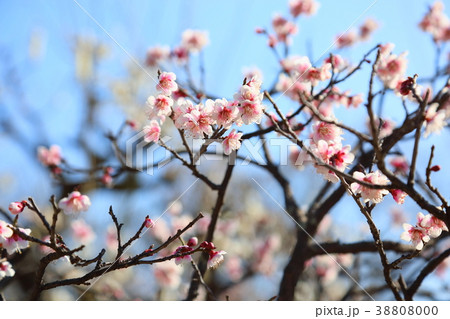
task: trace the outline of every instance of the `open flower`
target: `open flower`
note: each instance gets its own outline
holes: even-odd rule
[[[81,212],[87,211],[89,208],[91,204],[89,197],[86,195],[82,195],[79,191],[75,191],[71,193],[66,197],[62,198],[59,202],[59,207],[63,210],[65,214],[69,215],[73,214],[75,215]]]
[[[224,153],[228,155],[233,151],[239,149],[241,145],[240,138],[242,137],[243,133],[238,133],[233,129],[228,136],[224,139],[223,143]]]
[[[2,247],[6,250],[8,254],[12,254],[15,252],[21,252],[21,250],[29,247],[29,243],[28,241],[21,238],[17,233],[13,233],[10,237],[5,238],[5,239],[2,244]],[[27,234],[25,235],[30,235],[31,231],[31,229],[27,229],[19,228],[18,230],[22,233]]]
[[[226,252],[222,250],[220,251],[215,251],[211,250],[209,253],[209,258],[207,263],[207,267],[213,269],[215,269],[223,262],[224,258],[223,256],[227,253]]]
[[[176,82],[175,83],[176,77],[176,75],[172,72],[162,72],[159,76],[159,82],[156,87],[157,91],[162,91],[164,94],[169,95],[173,92],[178,90],[178,86]]]
[[[13,277],[15,274],[15,272],[11,264],[7,261],[2,261],[4,262],[0,262],[0,280],[1,280],[6,277]]]
[[[385,189],[376,189],[368,187],[363,186],[356,182],[355,182],[350,185],[352,191],[356,194],[361,194],[362,197],[365,203],[370,201],[374,203],[380,203],[383,199],[384,195],[388,194],[390,192]],[[389,182],[388,178],[381,173],[378,169],[377,171],[370,173],[366,174],[361,172],[354,172],[353,177],[361,181],[376,185],[387,185]]]
[[[406,241],[411,241],[416,250],[421,250],[423,247],[424,243],[428,242],[430,239],[426,232],[423,228],[417,226],[413,226],[409,224],[405,223],[403,225],[405,232],[403,232],[400,238]]]
[[[11,237],[13,233],[12,229],[7,226],[11,226],[5,222],[1,220],[0,221],[0,247],[2,247],[2,245],[6,240],[6,238]]]
[[[41,163],[46,166],[58,166],[61,162],[62,157],[61,154],[61,150],[59,146],[57,145],[53,145],[48,149],[43,146],[39,146],[37,150],[37,152],[38,158]]]
[[[158,142],[159,138],[160,138],[161,128],[159,124],[156,120],[152,120],[149,124],[143,127],[144,136],[144,140],[149,143],[152,142]]]

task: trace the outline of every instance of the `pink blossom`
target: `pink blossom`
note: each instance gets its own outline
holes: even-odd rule
[[[87,195],[82,195],[79,191],[75,191],[71,193],[66,197],[62,198],[59,202],[59,207],[63,210],[65,214],[70,215],[72,214],[75,215],[81,212],[87,211],[91,205],[91,201]]]
[[[434,238],[436,238],[440,236],[443,230],[444,231],[448,231],[448,229],[445,223],[441,220],[434,216],[430,214],[425,215],[425,216],[421,213],[419,213],[418,216],[418,225],[424,229],[425,229],[428,235]]]
[[[324,81],[331,78],[331,64],[329,63],[325,63],[324,65],[319,68],[315,68],[311,67],[307,72],[306,77],[311,83],[312,86],[317,86],[319,82],[320,81]]]
[[[317,121],[312,127],[313,131],[312,136],[313,141],[316,143],[320,140],[323,140],[327,142],[340,143],[343,138],[342,137],[343,132],[342,129],[334,124],[324,122],[320,121]]]
[[[402,156],[396,156],[392,158],[391,158],[389,162],[392,167],[393,165],[394,169],[394,173],[404,175],[402,176],[406,176],[408,174],[409,170],[409,165],[407,160],[406,157]]]
[[[207,263],[207,267],[210,269],[215,269],[223,262],[224,258],[223,256],[227,253],[226,252],[222,250],[218,251],[214,251],[212,249],[209,253],[209,258]]]
[[[230,280],[234,282],[236,282],[240,280],[244,274],[242,262],[240,258],[236,256],[232,256],[229,258],[227,258],[227,261],[225,265],[225,269],[227,273]]]
[[[275,15],[272,21],[272,25],[274,30],[277,35],[277,37],[278,41],[288,43],[288,37],[297,33],[298,29],[296,25],[292,22],[277,14],[278,15]]]
[[[255,67],[247,67],[243,69],[243,74],[244,78],[249,79],[254,79],[252,78],[258,79],[262,81],[263,79],[263,74],[261,70],[259,68]]]
[[[262,104],[263,95],[260,91],[261,82],[257,78],[253,78],[245,84],[241,86],[240,92],[239,92],[234,95],[234,99],[238,102],[238,107],[239,111],[240,119],[243,123],[247,125],[253,123],[260,123],[263,115],[264,106]]]
[[[160,137],[161,129],[159,124],[156,120],[152,120],[149,124],[143,127],[144,136],[144,140],[149,143],[153,142],[157,143]]]
[[[173,57],[175,57],[177,63],[180,64],[186,64],[189,58],[189,53],[188,49],[182,46],[181,46],[173,49],[172,54]]]
[[[2,244],[2,247],[6,250],[8,254],[12,254],[17,251],[17,252],[21,253],[21,250],[29,247],[29,243],[28,241],[21,238],[17,233],[13,233],[10,237],[5,238],[5,239]],[[28,229],[18,228],[19,231],[27,235],[30,235],[32,229]]]
[[[320,6],[320,4],[314,0],[293,0],[289,1],[289,6],[290,12],[293,17],[297,17],[302,14],[309,16],[315,14]]]
[[[215,124],[215,121],[213,117],[213,109],[211,104],[204,105],[200,103],[191,110],[182,116],[178,118],[177,122],[179,126],[186,130],[188,134],[195,138],[204,138],[204,135],[209,136],[213,133],[213,129],[211,125]]]
[[[391,195],[392,195],[394,200],[399,204],[403,204],[405,199],[407,195],[408,194],[398,189],[393,189],[391,190],[390,191]]]
[[[358,38],[357,34],[352,30],[351,30],[347,32],[338,36],[337,35],[336,44],[337,48],[341,48],[348,47],[353,45],[357,42]]]
[[[343,104],[348,108],[351,106],[355,107],[356,109],[362,102],[363,104],[364,99],[363,94],[356,94],[358,95],[348,96],[347,97]]]
[[[360,27],[360,38],[363,42],[364,41],[368,40],[371,34],[378,28],[378,23],[373,19],[369,18],[365,20],[365,22]]]
[[[19,202],[12,202],[10,203],[8,208],[10,212],[14,215],[17,215],[23,211],[26,206],[26,201],[23,201]]]
[[[413,226],[409,224],[405,223],[403,225],[405,232],[402,233],[400,237],[403,240],[407,241],[411,241],[416,250],[422,250],[424,243],[429,242],[430,238],[426,233],[426,231],[422,228],[417,226]]]
[[[240,148],[241,144],[240,140],[243,134],[244,133],[238,133],[233,129],[229,134],[224,140],[222,144],[224,149],[224,153],[227,155],[231,154],[232,151],[237,150]]]
[[[183,263],[188,263],[193,260],[192,259],[191,255],[183,255],[185,256],[180,256],[175,258],[175,262],[178,266],[179,265]],[[193,248],[190,247],[186,245],[182,245],[184,246],[180,246],[175,250],[174,254],[184,254],[193,251]]]
[[[178,86],[176,82],[175,83],[176,77],[176,75],[172,72],[163,72],[159,74],[159,82],[156,87],[157,91],[162,91],[164,94],[169,95],[173,92],[178,90]]]
[[[288,73],[297,77],[302,77],[312,66],[311,62],[307,56],[300,56],[294,55],[286,58],[282,60],[281,61],[280,63],[284,71]],[[305,80],[304,78],[301,79]]]
[[[62,157],[61,154],[61,150],[59,146],[57,145],[53,145],[48,149],[43,146],[39,146],[37,150],[38,158],[41,163],[46,166],[57,166],[61,164]]]
[[[385,189],[376,189],[363,186],[357,182],[353,182],[350,186],[353,193],[357,194],[361,194],[362,197],[365,203],[370,201],[376,204],[381,202],[383,200],[383,196],[389,193],[389,191]],[[381,173],[378,169],[377,171],[366,174],[361,172],[354,172],[353,177],[361,181],[372,184],[377,185],[385,185],[389,184],[388,178]]]
[[[206,31],[195,30],[187,29],[189,30],[185,30],[182,34],[182,39],[181,46],[187,49],[188,51],[193,52],[198,52],[202,50],[209,42],[208,32]]]
[[[8,277],[13,277],[15,274],[15,272],[11,264],[7,261],[2,261],[4,262],[0,262],[0,282],[3,278]]]
[[[424,17],[419,24],[419,26],[423,31],[428,32],[433,36],[434,41],[438,42],[448,40],[449,35],[448,34],[450,26],[450,22],[449,18],[445,15],[444,10],[444,5],[441,1],[436,1],[431,7],[428,13]]]
[[[427,137],[429,134],[434,133],[438,134],[441,132],[442,128],[446,126],[447,124],[445,120],[446,119],[446,115],[444,110],[440,110],[438,111],[439,104],[437,103],[433,103],[433,104],[429,106],[425,113],[425,120],[424,124],[425,126],[425,130],[424,137]]]
[[[332,64],[334,67],[334,71],[335,73],[343,71],[348,65],[348,62],[343,59],[342,56],[341,56],[337,54],[333,54],[332,57],[332,59],[329,57],[324,60],[325,63],[329,63],[334,62]]]
[[[12,226],[1,220],[0,221],[0,247],[2,247],[2,242],[3,244],[6,240],[6,238],[10,237],[14,234],[13,233],[12,229],[7,226]]]
[[[208,100],[204,103],[207,105],[209,104],[214,110],[212,114],[213,119],[215,120],[217,125],[221,126],[224,128],[229,128],[239,115],[239,110],[236,102],[229,102],[223,98],[214,100],[216,101]]]
[[[145,227],[148,228],[153,228],[155,226],[155,222],[151,219],[150,218],[146,218],[145,223]]]
[[[380,57],[380,60],[375,67],[378,76],[387,88],[394,89],[399,81],[403,76],[406,70],[408,60],[407,62],[406,56],[409,53],[405,52],[398,56],[394,54],[383,56]]]
[[[169,58],[170,54],[170,50],[169,47],[165,46],[156,46],[148,49],[146,56],[146,65],[151,67],[155,67],[156,66],[165,60]]]
[[[79,241],[84,244],[88,244],[92,242],[95,238],[96,236],[92,229],[84,220],[80,219],[71,222],[71,228],[74,238],[75,238]]]
[[[152,96],[151,96],[147,99],[146,104],[148,107],[147,111],[147,115],[150,120],[154,119],[156,117],[164,116],[168,116],[170,115],[172,111],[171,107],[172,107],[174,102],[173,101],[171,97],[161,94],[156,97]]]

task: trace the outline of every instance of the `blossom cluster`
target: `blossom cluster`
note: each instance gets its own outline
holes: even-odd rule
[[[342,129],[335,124],[321,121],[318,121],[312,125],[312,130],[309,146],[307,148],[302,148],[297,157],[295,163],[296,166],[301,167],[307,163],[313,163],[316,168],[317,172],[329,181],[335,183],[339,181],[339,179],[335,172],[328,167],[322,164],[326,164],[336,169],[337,171],[344,172],[349,165],[354,161],[354,154],[350,152],[350,145],[343,146],[341,142],[343,133]]]
[[[444,11],[444,5],[441,1],[436,1],[430,8],[428,12],[419,23],[419,26],[422,30],[431,34],[435,42],[441,42],[450,41],[450,20],[447,16]]]
[[[225,98],[213,100],[208,98],[204,103],[201,102],[196,104],[188,97],[178,97],[179,88],[176,82],[176,75],[171,72],[163,72],[159,74],[159,82],[156,87],[162,93],[156,96],[150,96],[147,100],[147,115],[150,123],[143,128],[145,142],[159,142],[161,131],[161,127],[168,117],[172,120],[176,128],[185,132],[187,136],[199,139],[211,137],[216,129],[222,129],[227,130],[234,124],[238,126],[246,125],[254,123],[260,123],[262,118],[265,107],[262,103],[264,95],[261,91],[261,82],[256,76],[248,80],[246,79],[234,97],[234,101],[227,101]],[[225,154],[229,154],[234,150],[239,149],[242,134],[233,129],[228,136],[223,137],[223,145]]]
[[[171,50],[168,46],[156,46],[148,49],[146,56],[146,65],[152,67],[156,67],[167,60],[173,58],[177,63],[181,64],[185,64],[188,60],[191,53],[197,53],[201,51],[205,46],[209,44],[209,39],[208,32],[206,31],[188,29],[183,32],[181,36],[182,39],[180,44]]]
[[[378,23],[374,19],[368,18],[359,28],[359,33],[353,30],[351,30],[345,33],[341,34],[337,36],[335,41],[337,48],[343,48],[351,46],[355,44],[360,41],[367,41],[370,37],[373,32],[378,28]]]
[[[430,214],[425,215],[420,212],[417,215],[417,222],[415,226],[407,223],[403,224],[404,231],[401,235],[401,239],[407,241],[411,241],[416,250],[422,250],[424,243],[426,243],[432,238],[436,238],[440,236],[443,231],[448,231],[446,224],[441,220],[434,216]]]
[[[377,75],[387,89],[388,88],[393,89],[397,87],[399,83],[402,79],[406,71],[407,61],[406,57],[408,53],[407,51],[402,53],[398,56],[392,53],[395,45],[391,43],[389,43],[380,46],[380,57],[375,69]]]
[[[207,267],[213,269],[217,268],[224,260],[223,256],[227,253],[222,250],[216,250],[215,245],[211,242],[204,241],[199,246],[197,237],[193,237],[184,245],[180,246],[175,250],[174,255],[182,255],[175,258],[175,262],[178,266],[183,263],[190,262],[192,261],[191,253],[201,249],[208,252],[209,256],[207,263]],[[199,247],[194,247],[198,245]]]

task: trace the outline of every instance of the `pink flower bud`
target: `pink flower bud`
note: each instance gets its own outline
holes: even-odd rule
[[[187,245],[187,246],[192,247],[197,245],[198,243],[198,238],[196,237],[192,237],[188,240]]]
[[[148,228],[153,228],[155,226],[155,222],[151,219],[150,218],[146,218],[145,223],[145,227]]]
[[[9,210],[13,215],[17,215],[23,211],[25,207],[26,203],[26,201],[23,201],[19,202],[11,202],[9,205]]]

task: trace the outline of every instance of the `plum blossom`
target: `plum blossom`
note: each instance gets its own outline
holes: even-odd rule
[[[229,103],[226,99],[222,98],[223,99],[216,99],[215,101],[208,99],[204,104],[213,109],[212,116],[218,126],[222,126],[224,128],[229,128],[237,118],[239,114],[239,110],[235,101]]]
[[[450,20],[446,15],[444,11],[444,5],[441,1],[436,1],[430,8],[428,13],[424,16],[422,20],[420,21],[419,26],[422,30],[431,34],[435,42],[444,41],[448,41],[450,37]]]
[[[360,40],[364,41],[368,40],[371,34],[378,28],[378,23],[373,19],[370,18],[366,19],[364,23],[360,26],[359,30],[360,34],[359,33]]]
[[[238,107],[239,111],[240,119],[243,123],[247,125],[253,123],[260,123],[263,115],[264,107],[262,104],[263,95],[260,91],[261,82],[256,78],[252,78],[251,80],[242,85],[239,92],[234,95],[234,99],[238,102]]]
[[[172,98],[168,96],[161,94],[155,97],[151,96],[147,99],[146,104],[148,108],[147,111],[147,115],[150,120],[158,117],[165,116],[163,117],[168,116],[170,115],[172,111],[171,107],[172,107],[174,103]]]
[[[380,55],[380,59],[375,67],[377,75],[387,88],[394,89],[397,85],[398,81],[402,78],[406,70],[408,60],[406,58],[408,52],[404,52],[398,56],[394,54],[384,54]]]
[[[374,122],[375,126],[378,130],[378,138],[381,139],[386,137],[390,135],[393,131],[395,127],[395,122],[389,119],[381,119],[376,116],[375,115]],[[370,125],[370,119],[368,119],[367,122],[367,126],[369,130],[370,132],[371,130]]]
[[[149,124],[143,127],[144,136],[144,140],[149,143],[152,142],[158,142],[159,138],[160,138],[161,128],[159,124],[156,120],[152,120]]]
[[[4,262],[0,262],[0,282],[3,278],[8,277],[13,277],[15,274],[15,272],[11,264],[7,261],[2,261]]]
[[[389,162],[391,166],[393,166],[395,175],[396,174],[399,174],[405,176],[408,174],[409,170],[409,165],[407,160],[406,157],[402,156],[396,156],[392,158],[391,158]]]
[[[446,126],[447,124],[445,120],[446,119],[446,115],[444,110],[438,110],[439,103],[433,103],[433,104],[429,106],[425,113],[425,119],[424,123],[425,129],[424,137],[428,137],[427,136],[432,133],[436,133],[438,134],[441,132],[442,128]]]
[[[315,143],[319,143],[319,140],[323,140],[327,142],[339,142],[343,139],[341,135],[343,134],[343,133],[342,129],[334,124],[320,121],[317,121],[317,122],[313,124],[312,129],[313,129],[312,138]]]
[[[175,262],[178,266],[179,265],[183,263],[188,263],[193,260],[192,259],[191,255],[183,255],[185,256],[180,256],[175,258]],[[180,246],[175,250],[174,254],[185,254],[190,252],[194,250],[192,247],[185,245],[181,246]]]
[[[145,227],[148,228],[153,228],[155,226],[155,222],[150,218],[146,218],[145,221]]]
[[[278,14],[276,14],[273,19],[272,22],[272,26],[277,36],[277,40],[281,42],[288,43],[288,37],[297,33],[298,29],[296,25],[292,22],[286,19]]]
[[[238,133],[233,129],[225,139],[224,139],[222,144],[224,149],[224,153],[227,155],[231,154],[232,151],[237,150],[240,148],[241,144],[240,140],[243,134],[244,133]]]
[[[8,237],[3,240],[2,247],[6,250],[8,254],[12,254],[16,251],[20,253],[22,249],[28,248],[29,247],[29,243],[28,241],[21,238],[17,233],[13,233],[10,237]],[[27,235],[30,235],[32,229],[28,229],[18,228],[18,231]],[[0,241],[2,240],[0,237]]]
[[[399,204],[403,204],[405,199],[407,195],[407,193],[402,191],[398,189],[394,189],[390,190],[391,195],[392,195],[394,200]]]
[[[427,231],[427,233],[430,237],[435,238],[439,237],[441,235],[442,231],[448,231],[448,229],[445,223],[441,220],[434,216],[430,214],[425,215],[425,217],[422,213],[418,213],[418,225]],[[419,221],[419,214],[421,215]]]
[[[176,75],[172,72],[163,72],[159,74],[158,79],[159,77],[159,82],[156,87],[157,90],[162,92],[167,95],[169,95],[173,92],[178,90],[178,86],[176,82],[175,81],[176,79]]]
[[[47,148],[43,146],[39,146],[37,150],[37,152],[38,158],[41,163],[46,166],[56,166],[60,165],[62,160],[61,151],[60,147],[57,145],[52,145],[51,147],[47,149]]]
[[[405,231],[401,234],[400,238],[403,240],[407,241],[411,241],[416,250],[422,250],[424,243],[429,242],[430,238],[426,233],[425,229],[421,228],[422,227],[415,226],[405,223],[404,222],[403,227]]]
[[[198,52],[202,50],[208,43],[209,45],[209,39],[208,32],[206,31],[187,29],[182,33],[182,37],[181,46],[185,48],[190,52]]]
[[[309,68],[306,74],[306,79],[310,81],[312,86],[317,86],[319,82],[320,81],[324,81],[331,78],[331,63],[325,63],[324,65],[318,68],[314,68],[314,67]]]
[[[59,207],[63,210],[65,214],[70,215],[72,214],[75,215],[81,212],[84,212],[88,210],[91,204],[91,202],[88,196],[87,195],[83,195],[78,191],[73,191],[66,197],[62,198],[59,202]]]
[[[146,55],[146,65],[151,67],[155,67],[156,66],[165,60],[169,58],[170,54],[170,50],[168,46],[154,46],[156,47],[149,48]]]
[[[337,48],[341,48],[348,47],[353,45],[357,42],[358,38],[358,36],[355,31],[351,30],[347,32],[336,37],[336,44]]]
[[[213,132],[213,129],[211,125],[215,124],[215,121],[213,117],[213,109],[212,105],[208,103],[209,104],[199,104],[195,106],[191,109],[186,109],[186,113],[178,117],[176,121],[176,126],[186,130],[188,134],[195,138],[204,138],[204,135],[210,136]]]
[[[215,269],[222,263],[224,259],[224,254],[225,256],[226,252],[222,250],[218,251],[211,250],[209,253],[209,259],[208,257],[207,267],[210,269]]]
[[[294,18],[299,16],[300,15],[304,15],[308,16],[313,15],[316,13],[320,6],[320,4],[314,0],[292,0],[290,1],[289,2],[289,6],[290,12],[291,14]]]
[[[350,185],[352,192],[356,194],[360,194],[365,202],[371,202],[376,204],[381,202],[384,196],[390,192],[385,189],[376,189],[364,186],[356,182],[355,182]],[[368,183],[376,185],[385,185],[389,184],[388,178],[379,171],[377,171],[366,174],[362,172],[354,172],[353,177],[358,180]]]
[[[326,164],[332,166],[339,171],[343,172],[354,160],[354,154],[350,152],[350,145],[343,146],[339,143],[329,143],[323,140],[319,140],[317,144],[312,147],[312,152],[320,159]],[[324,166],[320,165],[320,163],[316,163],[315,165],[318,173],[323,175],[324,178],[333,183],[340,181],[335,172]]]
[[[341,56],[337,54],[333,54],[331,59],[330,57],[329,57],[324,60],[324,63],[330,63],[334,67],[334,71],[335,73],[343,71],[348,65],[348,62],[344,60],[345,59]]]
[[[186,48],[182,46],[181,46],[174,48],[172,51],[172,55],[175,59],[177,63],[181,65],[187,63],[187,62],[189,58],[189,50]]]
[[[12,226],[1,220],[0,221],[0,247],[2,247],[2,245],[6,240],[6,238],[11,237],[13,234],[13,230],[9,227],[7,226]]]
[[[257,244],[257,247],[255,247],[255,255],[252,259],[253,261],[252,265],[252,269],[261,273],[265,275],[271,275],[275,269],[274,255],[281,245],[281,239],[279,235],[272,235],[267,237],[265,241]]]
[[[96,236],[91,227],[83,220],[79,219],[72,222],[70,226],[74,237],[76,239],[84,244],[88,244],[94,240]]]
[[[12,202],[10,203],[8,208],[10,212],[14,215],[18,215],[19,214],[23,211],[26,206],[26,201],[22,201],[20,202]]]

